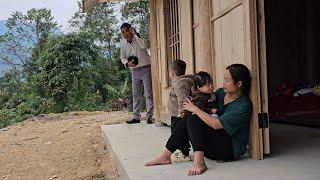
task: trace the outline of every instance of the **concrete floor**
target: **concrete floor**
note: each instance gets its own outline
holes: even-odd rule
[[[320,129],[309,128],[282,124],[271,124],[271,147],[272,155],[263,160],[253,160],[249,158],[244,158],[236,162],[218,163],[215,161],[205,159],[209,170],[202,175],[194,177],[187,177],[186,170],[192,166],[192,162],[166,165],[153,167],[143,167],[145,162],[155,157],[162,151],[167,139],[170,134],[170,128],[166,127],[157,127],[142,123],[131,125],[123,124],[102,126],[102,133],[112,150],[121,179],[142,180],[168,180],[172,179],[176,180],[185,179],[235,180],[239,179],[244,180],[262,180],[266,179],[279,180],[320,180]]]

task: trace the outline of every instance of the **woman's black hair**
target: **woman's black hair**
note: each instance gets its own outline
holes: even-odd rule
[[[207,72],[201,71],[195,74],[195,86],[200,88],[201,87],[210,83],[212,83],[212,77]]]
[[[249,69],[244,65],[242,64],[233,64],[229,66],[225,69],[229,70],[230,73],[235,84],[236,83],[240,81],[242,82],[242,91],[243,95],[248,96],[249,96],[251,84],[251,78]]]

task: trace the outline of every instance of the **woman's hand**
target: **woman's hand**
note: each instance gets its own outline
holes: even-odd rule
[[[196,112],[199,108],[192,103],[189,98],[186,98],[186,102],[183,103],[183,110],[186,110],[193,113],[197,113]]]
[[[214,129],[222,129],[223,127],[219,119],[217,118],[212,118],[211,115],[200,109],[191,102],[187,97],[186,102],[183,103],[183,110],[186,110],[191,112],[195,114],[204,122],[209,126],[213,128]]]

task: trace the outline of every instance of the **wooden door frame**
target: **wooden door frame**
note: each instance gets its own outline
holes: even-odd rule
[[[258,0],[257,8],[258,14],[257,20],[258,22],[258,37],[259,35],[258,44],[259,47],[258,52],[259,56],[260,74],[260,82],[261,96],[261,103],[262,109],[261,111],[265,113],[269,113],[268,102],[268,83],[267,68],[266,47],[266,39],[265,14],[265,10],[264,6],[265,0]],[[267,125],[268,126],[263,129],[263,147],[264,155],[266,155],[270,154],[270,138],[269,119],[267,119]]]
[[[249,11],[244,12],[250,12],[250,20],[246,22],[251,22],[248,28],[253,28],[250,35],[252,46],[245,46],[248,47],[252,47],[251,51],[252,65],[252,82],[253,80],[252,89],[252,100],[254,105],[253,114],[253,120],[251,124],[251,154],[253,159],[264,159],[266,155],[270,154],[270,143],[269,122],[268,115],[265,122],[259,118],[259,113],[263,117],[263,113],[268,113],[268,94],[267,71],[266,48],[265,19],[264,0],[247,0],[249,6]]]
[[[257,6],[258,0],[243,0],[244,24],[245,58],[246,64],[251,65],[252,87],[251,94],[251,98],[253,105],[253,115],[250,127],[250,154],[253,159],[260,160],[264,158],[263,134],[263,130],[259,126],[259,119],[258,114],[261,113],[262,108],[261,97],[260,72],[259,49],[258,21]]]

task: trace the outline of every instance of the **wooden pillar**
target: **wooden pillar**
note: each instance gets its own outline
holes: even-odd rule
[[[154,116],[157,122],[158,121],[160,120],[159,101],[160,101],[159,96],[159,87],[160,89],[159,82],[158,62],[157,53],[157,27],[156,8],[156,0],[150,0],[150,26],[149,28],[151,52],[151,64],[152,80],[153,96],[154,112]]]

